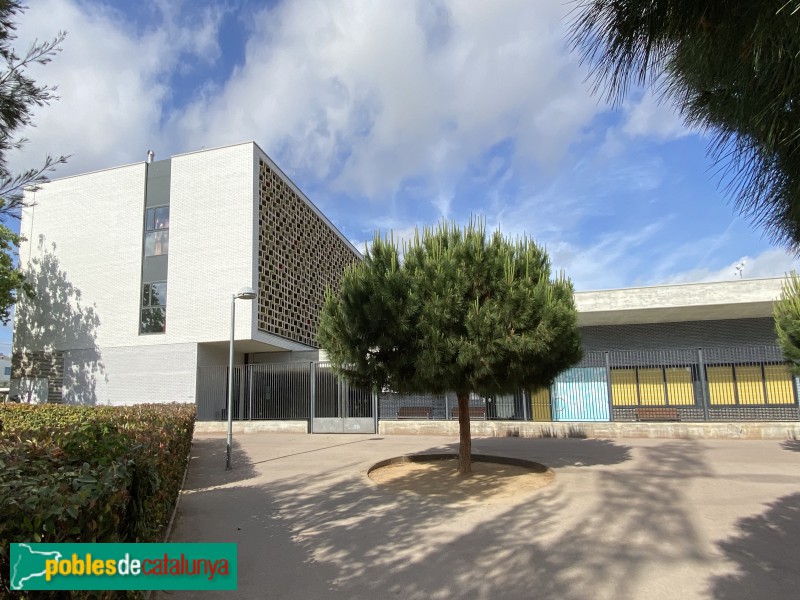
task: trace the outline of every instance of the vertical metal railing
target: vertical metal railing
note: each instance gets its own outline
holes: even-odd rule
[[[309,363],[310,383],[310,391],[308,400],[309,404],[310,417],[309,420],[309,432],[314,433],[315,403],[317,379],[317,367],[314,362]]]
[[[706,379],[705,363],[702,348],[698,348],[697,352],[698,354],[698,366],[700,381],[700,401],[702,402],[703,416],[703,421],[708,421],[708,385]]]

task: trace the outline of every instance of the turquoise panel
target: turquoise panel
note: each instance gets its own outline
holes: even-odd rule
[[[553,421],[609,421],[610,417],[608,397],[608,386],[605,367],[577,367],[566,371],[556,378],[553,388],[552,404],[553,410]]]

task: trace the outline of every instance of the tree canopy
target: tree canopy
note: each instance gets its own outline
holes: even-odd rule
[[[800,375],[800,276],[795,272],[790,272],[783,286],[780,299],[774,303],[774,314],[775,326],[778,336],[778,341],[787,360],[792,364],[792,368],[795,374]]]
[[[473,222],[463,229],[444,223],[435,228],[426,228],[403,247],[403,255],[393,239],[376,236],[363,261],[352,265],[344,274],[338,294],[329,290],[321,318],[319,340],[337,372],[358,385],[401,392],[455,392],[458,398],[461,441],[459,471],[469,473],[470,444],[468,402],[470,393],[501,394],[549,385],[559,373],[579,360],[582,356],[572,284],[562,275],[551,277],[549,259],[545,251],[529,239],[507,240],[498,231],[488,237],[482,224]]]
[[[709,152],[738,211],[762,228],[772,240],[800,252],[800,79],[796,70],[800,53],[800,2],[780,0],[578,0],[570,32],[571,43],[591,66],[597,89],[604,90],[612,101],[620,103],[634,86],[650,85],[662,99],[674,104],[687,125],[710,133]]]
[[[14,265],[14,255],[21,238],[4,225],[0,225],[0,321],[4,326],[9,321],[11,307],[16,300],[16,296],[19,290],[31,297],[34,293],[32,284],[26,280],[25,274]]]

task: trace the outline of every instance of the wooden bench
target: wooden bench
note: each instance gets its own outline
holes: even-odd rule
[[[636,421],[680,421],[680,414],[677,408],[673,407],[637,407],[635,410]]]
[[[468,411],[470,420],[477,419],[486,419],[486,408],[482,406],[480,407],[469,407]],[[451,409],[451,416],[454,420],[459,418],[459,408],[456,406]]]
[[[408,406],[400,406],[397,412],[397,419],[431,419],[433,410],[432,407]]]

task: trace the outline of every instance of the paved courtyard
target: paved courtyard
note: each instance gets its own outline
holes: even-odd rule
[[[238,592],[219,592],[227,597],[297,599],[333,598],[616,599],[797,599],[800,588],[800,441],[729,441],[476,438],[472,452],[520,457],[544,463],[557,472],[553,485],[502,503],[488,495],[479,502],[454,505],[441,497],[390,493],[366,478],[367,467],[380,460],[408,453],[456,450],[455,437],[258,434],[235,436],[233,471],[225,472],[225,437],[219,434],[196,434],[187,482],[171,541],[237,542],[239,559]],[[160,598],[190,597],[197,593],[159,593]]]

